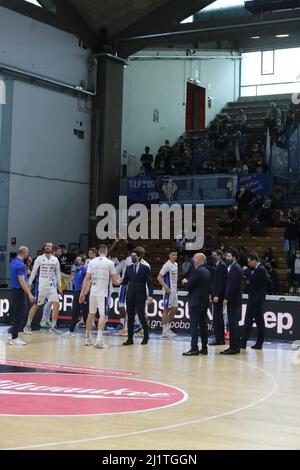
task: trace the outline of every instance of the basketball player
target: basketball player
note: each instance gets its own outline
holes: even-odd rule
[[[178,296],[177,292],[178,274],[177,251],[173,249],[169,253],[169,259],[163,266],[157,278],[158,282],[162,286],[164,295],[163,296],[163,303],[164,307],[163,314],[163,322],[162,339],[171,339],[177,336],[171,329],[171,325],[177,312],[178,306]]]
[[[57,289],[62,296],[61,283],[61,274],[59,262],[57,257],[53,256],[54,247],[53,243],[47,242],[44,247],[44,254],[36,258],[29,281],[29,286],[30,291],[33,282],[38,274],[36,293],[36,303],[31,307],[26,325],[23,332],[28,335],[32,335],[31,325],[32,321],[36,314],[40,306],[44,304],[46,299],[53,304],[52,320],[49,332],[60,332],[57,328],[57,322],[59,311],[59,299]]]
[[[108,347],[103,340],[103,334],[106,321],[109,293],[110,281],[112,281],[114,285],[119,286],[121,282],[117,279],[113,262],[107,258],[108,250],[107,245],[100,245],[99,251],[99,255],[100,256],[89,262],[87,272],[83,284],[79,300],[80,303],[84,303],[86,296],[90,289],[89,306],[89,313],[86,325],[86,346],[92,345],[92,341],[91,337],[93,324],[95,315],[98,310],[100,316],[98,324],[98,332],[95,347],[99,349],[107,349]]]

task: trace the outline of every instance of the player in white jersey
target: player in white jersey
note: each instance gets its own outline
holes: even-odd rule
[[[52,255],[54,248],[54,244],[47,242],[44,247],[44,254],[37,257],[34,263],[33,269],[29,279],[29,289],[31,290],[32,284],[37,276],[36,282],[38,283],[37,294],[35,303],[30,310],[28,317],[27,323],[24,329],[24,333],[28,335],[32,335],[31,324],[40,306],[45,303],[46,299],[53,304],[52,319],[51,325],[49,331],[52,332],[58,332],[57,327],[57,320],[59,312],[59,301],[58,290],[61,295],[62,294],[61,285],[61,275],[60,266],[58,258]]]
[[[98,332],[95,347],[101,349],[106,349],[108,346],[103,341],[103,334],[105,326],[108,306],[108,300],[110,295],[109,290],[111,280],[115,286],[119,286],[121,282],[117,279],[113,262],[107,258],[108,250],[107,245],[101,245],[99,249],[99,257],[92,260],[89,263],[86,276],[84,280],[80,296],[79,302],[83,303],[87,294],[90,290],[89,303],[89,313],[86,325],[86,345],[88,346],[92,344],[91,335],[95,315],[98,311],[100,316],[98,324]]]
[[[177,251],[172,249],[169,253],[169,259],[163,266],[157,278],[158,282],[162,286],[163,290],[163,304],[164,308],[163,313],[163,325],[162,338],[167,339],[171,339],[177,336],[171,329],[171,325],[177,312],[178,306],[178,293],[177,295],[178,275]]]

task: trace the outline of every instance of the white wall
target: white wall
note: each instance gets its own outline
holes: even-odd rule
[[[72,35],[0,6],[0,63],[16,67],[46,76],[67,82],[77,84],[82,80],[88,80],[88,58],[89,54],[88,50],[80,48],[78,39]]]
[[[78,110],[78,102],[76,98],[53,91],[16,81],[14,87],[10,189],[8,239],[15,235],[18,242],[27,244],[34,250],[41,246],[42,242],[49,238],[58,243],[78,242],[79,235],[88,231],[89,195],[90,115]],[[73,135],[73,128],[80,128],[86,133],[83,141]]]
[[[17,244],[27,244],[34,253],[45,241],[51,239],[55,243],[79,242],[79,234],[88,232],[89,204],[90,153],[91,114],[79,98],[48,88],[15,79],[13,85],[13,100],[5,105],[12,107],[12,130],[10,160],[9,208],[7,242],[8,253],[13,249],[10,245],[11,237],[17,237]],[[0,6],[0,63],[9,65],[63,81],[75,84],[89,77],[88,63],[89,51],[80,48],[76,37],[11,11]],[[73,132],[74,128],[83,130],[85,134],[84,140],[79,139]]]
[[[206,126],[223,107],[227,102],[236,100],[239,96],[239,60],[218,59],[210,60],[201,59],[194,61],[170,60],[130,61],[125,73],[123,127],[122,148],[132,155],[136,156],[138,161],[140,156],[143,152],[145,145],[150,144],[153,155],[167,138],[173,143],[185,132],[186,90],[188,79],[199,79],[201,86],[206,88],[206,96],[213,97],[213,105],[211,109],[206,108]],[[197,52],[197,55],[205,56],[230,55],[230,53],[217,53]],[[160,123],[153,122],[153,108],[158,109],[160,114]],[[160,52],[160,55],[184,55],[179,52]],[[132,171],[133,175],[139,168],[138,162]],[[137,55],[151,55],[149,51],[140,53]]]

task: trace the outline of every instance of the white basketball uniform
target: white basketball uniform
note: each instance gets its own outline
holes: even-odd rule
[[[163,301],[164,309],[174,308],[178,308],[178,296],[177,292],[178,276],[178,263],[172,263],[169,259],[163,266],[159,274],[164,277],[164,281],[167,287],[170,288],[171,292],[172,293],[168,294],[163,287]]]
[[[115,274],[115,270],[114,263],[106,257],[97,257],[89,262],[87,271],[91,276],[91,285],[89,301],[89,313],[94,314],[98,311],[100,316],[105,316],[107,313],[108,304],[110,296],[110,290],[111,276]]]
[[[50,302],[59,302],[59,298],[57,290],[57,286],[61,286],[61,273],[60,266],[58,258],[52,255],[49,258],[44,254],[36,258],[31,275],[30,274],[29,284],[32,284],[38,272],[39,272],[38,283],[38,288],[37,305],[43,305],[46,298]]]

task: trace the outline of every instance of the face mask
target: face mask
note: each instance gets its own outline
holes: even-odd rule
[[[227,260],[225,261],[227,266],[229,266],[233,264],[233,261],[225,259]]]
[[[81,265],[81,262],[77,260],[75,260],[74,263],[75,266],[78,267]]]
[[[131,256],[132,263],[135,264],[137,263],[137,257],[135,256]]]
[[[216,265],[218,261],[218,258],[215,256],[213,257],[212,258],[213,261]]]

